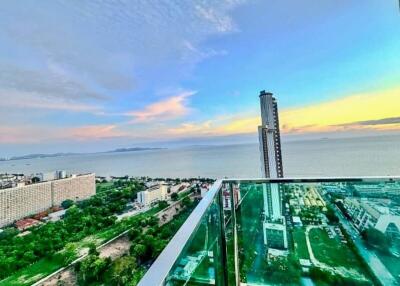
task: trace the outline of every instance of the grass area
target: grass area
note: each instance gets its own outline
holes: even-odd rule
[[[362,269],[360,262],[357,257],[351,249],[345,244],[340,241],[338,237],[330,238],[325,230],[317,228],[313,228],[309,233],[310,241],[313,251],[315,258],[321,262],[333,267],[342,266],[348,268]]]
[[[305,232],[304,228],[295,228],[293,232],[293,237],[295,245],[295,250],[297,255],[299,259],[310,259],[309,254],[306,242]]]
[[[0,282],[0,286],[20,286],[31,285],[37,281],[45,277],[63,267],[63,263],[62,259],[58,254],[50,258],[43,259],[37,262],[26,268],[19,271],[8,277]]]

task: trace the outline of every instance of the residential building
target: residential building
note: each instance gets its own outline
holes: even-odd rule
[[[165,200],[168,198],[168,185],[164,184],[160,184],[158,185],[154,185],[146,190],[138,193],[138,197],[137,199],[140,204],[144,206],[149,206],[154,203],[158,201]]]
[[[279,121],[277,102],[272,93],[268,93],[261,90],[260,95],[261,114],[262,124],[258,127],[259,139],[259,144],[261,161],[262,175],[267,178],[279,178],[283,177],[283,170],[281,148]]]
[[[58,206],[64,201],[68,199],[75,201],[83,200],[90,197],[95,194],[95,174],[87,174],[85,175],[78,175],[63,179],[50,181],[0,190],[0,227],[10,224],[20,219],[46,210],[54,206]]]

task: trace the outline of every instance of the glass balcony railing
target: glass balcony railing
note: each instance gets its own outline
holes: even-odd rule
[[[139,285],[275,285],[400,285],[400,178],[347,178],[345,179],[290,179],[268,180],[221,180],[216,182],[142,279]]]

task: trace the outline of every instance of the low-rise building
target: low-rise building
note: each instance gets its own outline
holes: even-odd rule
[[[20,220],[15,223],[15,227],[16,226],[18,230],[23,231],[34,226],[41,224],[42,223],[38,220],[30,218],[25,218],[27,219]]]
[[[149,206],[154,203],[158,201],[165,200],[168,198],[168,185],[164,184],[160,184],[158,185],[154,185],[146,190],[138,193],[138,197],[137,199],[140,204],[144,206]]]

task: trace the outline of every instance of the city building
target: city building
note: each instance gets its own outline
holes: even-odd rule
[[[38,213],[46,210],[52,207],[61,205],[62,202],[68,199],[75,201],[86,199],[94,195],[96,190],[95,185],[95,174],[87,174],[85,175],[78,175],[63,179],[44,182],[27,185],[20,187],[9,188],[0,190],[0,227],[14,223],[15,221]]]
[[[22,174],[0,174],[0,189],[10,188],[17,187],[25,185],[25,176]]]
[[[168,185],[164,184],[160,184],[158,185],[154,185],[147,189],[147,190],[139,192],[138,194],[138,198],[137,199],[140,204],[144,206],[149,206],[157,201],[166,200],[168,196]]]
[[[271,93],[270,93],[261,90],[260,95],[261,114],[262,124],[258,127],[259,139],[259,144],[261,161],[262,175],[267,178],[279,178],[283,177],[283,168],[282,161],[281,146],[279,122],[278,109],[276,100]]]

